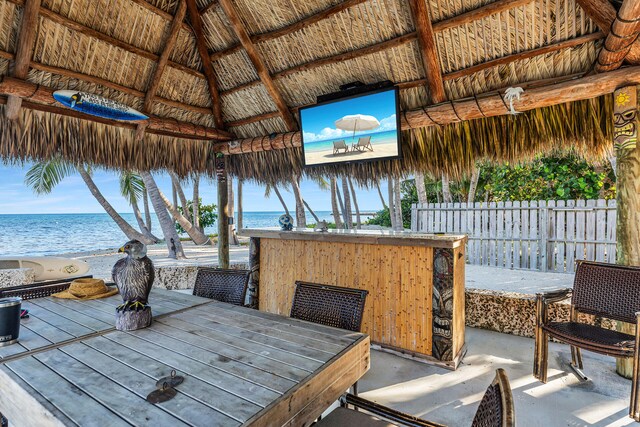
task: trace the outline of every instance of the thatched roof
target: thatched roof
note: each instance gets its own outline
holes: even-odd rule
[[[425,70],[425,53],[420,31],[416,31],[416,12],[407,0],[61,0],[42,0],[33,29],[36,39],[19,53],[26,0],[0,0],[0,76],[14,76],[49,89],[79,89],[117,100],[142,111],[146,95],[150,100],[150,112],[159,122],[192,124],[204,129],[223,128],[239,139],[297,130],[297,108],[315,102],[317,96],[337,91],[340,85],[355,81],[370,83],[388,79],[400,86],[402,110],[410,110],[441,102],[429,91],[434,75],[441,75],[446,102],[535,81],[591,72],[605,35],[574,0],[429,0],[423,4],[431,17],[438,70]],[[404,160],[311,171],[346,173],[362,178],[405,173],[418,168],[456,175],[469,169],[476,159],[515,160],[558,145],[571,145],[591,157],[603,154],[610,144],[610,109],[603,98],[528,112],[519,116],[486,118],[460,124],[404,131]],[[1,120],[0,157],[36,160],[56,155],[115,168],[153,169],[167,167],[184,174],[190,170],[213,173],[213,141],[189,141],[176,130],[148,129],[142,140],[136,140],[136,128],[89,122],[83,118],[63,116],[43,99],[26,96],[17,121]],[[284,180],[291,171],[301,171],[299,148],[229,156],[230,172],[256,180]],[[28,72],[24,78],[12,72],[12,62],[24,61],[24,49],[27,53]],[[183,1],[188,9],[182,23],[171,24]],[[155,93],[147,94],[155,79],[159,79]]]

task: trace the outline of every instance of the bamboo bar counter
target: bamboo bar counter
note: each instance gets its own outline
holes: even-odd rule
[[[456,368],[465,351],[464,336],[465,315],[464,311],[465,255],[466,235],[439,235],[373,230],[331,230],[324,232],[301,229],[283,231],[275,229],[244,229],[238,234],[250,238],[250,266],[254,272],[250,286],[250,295],[260,310],[283,315],[289,315],[296,280],[369,290],[363,319],[362,332],[370,335],[371,341],[382,348],[418,357],[452,369]]]

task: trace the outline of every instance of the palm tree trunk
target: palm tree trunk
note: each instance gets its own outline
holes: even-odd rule
[[[175,172],[169,171],[169,174],[171,178],[172,184],[176,191],[177,195],[180,200],[184,216],[190,223],[192,220],[188,206],[188,202],[184,193],[182,186],[178,177]],[[178,206],[174,201],[173,206]]]
[[[303,199],[304,206],[306,207],[306,208],[311,214],[316,222],[316,224],[320,222],[320,220],[319,218],[311,208],[307,202],[307,201]]]
[[[228,213],[229,217],[232,221],[229,225],[229,243],[232,245],[239,245],[239,241],[236,232],[236,227],[234,223],[233,219],[235,219],[234,211],[235,205],[234,200],[233,179],[229,174],[227,177],[228,199]]]
[[[109,202],[107,201],[99,190],[89,174],[82,166],[77,166],[76,168],[85,183],[94,197],[128,238],[131,240],[135,239],[147,245],[155,243],[154,241],[143,234],[134,229],[122,216],[118,214]]]
[[[330,177],[331,202],[332,210],[334,221],[336,225],[336,228],[341,229],[342,227],[342,223],[340,217],[340,213],[338,208],[337,195],[337,181],[335,177]]]
[[[354,206],[356,213],[356,225],[357,229],[360,229],[362,224],[361,221],[361,217],[356,195],[355,188],[353,184],[352,180],[349,176],[348,181]]]
[[[480,172],[480,168],[478,165],[474,170],[471,176],[470,180],[469,191],[467,197],[467,203],[469,204],[474,203],[477,189],[477,185],[479,180]]]
[[[394,202],[394,178],[389,176],[388,181],[388,187],[389,213],[391,224],[392,229],[396,230],[396,218]]]
[[[345,205],[343,202],[343,200],[340,189],[337,184],[337,180],[336,183],[336,193],[338,201],[342,214],[342,220],[344,225],[344,229],[349,227],[349,220],[346,215],[346,212]]]
[[[134,197],[131,201],[132,209],[133,207],[133,212],[141,232],[147,237],[157,243],[161,240],[155,236],[150,232],[145,223],[139,208],[137,200]]]
[[[196,245],[212,244],[210,238],[203,233],[199,228],[197,228],[183,215],[180,212],[161,191],[157,189],[159,195],[166,208],[174,219],[175,221],[179,223]]]
[[[396,230],[400,231],[404,229],[401,199],[400,178],[394,180],[394,194],[395,198],[394,203],[395,204]]]
[[[141,176],[148,191],[152,204],[154,208],[164,235],[169,252],[168,257],[176,259],[185,259],[186,257],[180,240],[175,227],[174,222],[169,215],[165,206],[160,196],[158,188],[152,176],[149,172],[141,172]]]
[[[146,188],[144,188],[143,193],[143,202],[145,218],[147,228],[151,233],[152,229],[152,225],[151,214],[149,207],[148,194]]]
[[[242,184],[242,179],[238,179],[237,188],[237,228],[241,230],[243,227],[243,208],[242,201],[243,203]]]
[[[388,208],[387,204],[386,203],[381,190],[379,181],[376,181],[375,185],[382,203],[384,209]]]
[[[428,202],[425,183],[425,177],[423,173],[417,172],[415,175],[415,182],[417,193],[419,203],[424,204]]]
[[[353,219],[351,201],[349,185],[348,181],[346,176],[342,178],[342,192],[344,196],[345,214],[345,221],[347,225],[347,229],[353,229]]]
[[[203,231],[200,225],[199,210],[199,204],[200,200],[199,193],[199,189],[200,177],[198,173],[194,177],[192,206],[193,212],[192,217],[194,226],[199,230]]]
[[[273,185],[272,187],[282,205],[287,215],[291,216],[290,215],[288,208],[281,194],[276,185]]]
[[[450,190],[449,180],[447,176],[444,174],[442,176],[442,184],[443,202],[446,203],[452,203],[452,196]]]
[[[291,184],[294,195],[296,206],[296,221],[297,227],[306,228],[306,217],[305,210],[304,201],[302,197],[300,188],[299,183],[299,177],[293,175],[292,179]]]

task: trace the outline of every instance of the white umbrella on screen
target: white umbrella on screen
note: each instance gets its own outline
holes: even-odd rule
[[[355,135],[355,132],[358,131],[373,130],[379,127],[380,123],[374,116],[359,114],[353,115],[347,115],[334,122],[337,129],[345,130],[352,132],[352,139]]]

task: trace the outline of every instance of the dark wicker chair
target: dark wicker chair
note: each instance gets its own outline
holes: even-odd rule
[[[73,280],[83,278],[92,278],[92,275],[87,275],[66,279],[37,282],[29,284],[0,289],[0,298],[13,297],[19,297],[24,300],[47,297],[55,293],[61,292],[69,288],[70,285]]]
[[[350,394],[347,394],[341,398],[341,407],[336,409],[316,424],[317,427],[378,427],[394,425],[416,427],[443,427],[442,424],[427,421],[405,413],[389,408]],[[493,381],[487,389],[482,399],[471,424],[472,427],[515,427],[515,415],[512,394],[508,379],[503,369],[498,369]],[[349,408],[350,405],[363,411],[357,411]]]
[[[251,272],[250,270],[220,269],[199,267],[194,288],[193,295],[213,299],[219,301],[241,306],[244,305],[249,280]]]
[[[536,295],[536,322],[534,364],[533,375],[543,383],[547,382],[548,353],[548,340],[552,337],[571,346],[572,361],[570,365],[580,378],[587,379],[581,370],[583,366],[581,349],[611,356],[634,359],[633,379],[629,415],[640,422],[640,409],[638,399],[638,336],[640,330],[637,326],[640,318],[640,268],[595,262],[579,261],[576,270],[573,289],[566,289]],[[635,336],[578,322],[578,313],[585,313],[629,323],[636,324]],[[549,304],[564,300],[571,297],[570,322],[549,322]]]
[[[290,317],[325,325],[353,331],[360,332],[365,302],[368,291],[349,288],[310,283],[297,281],[291,310]]]

